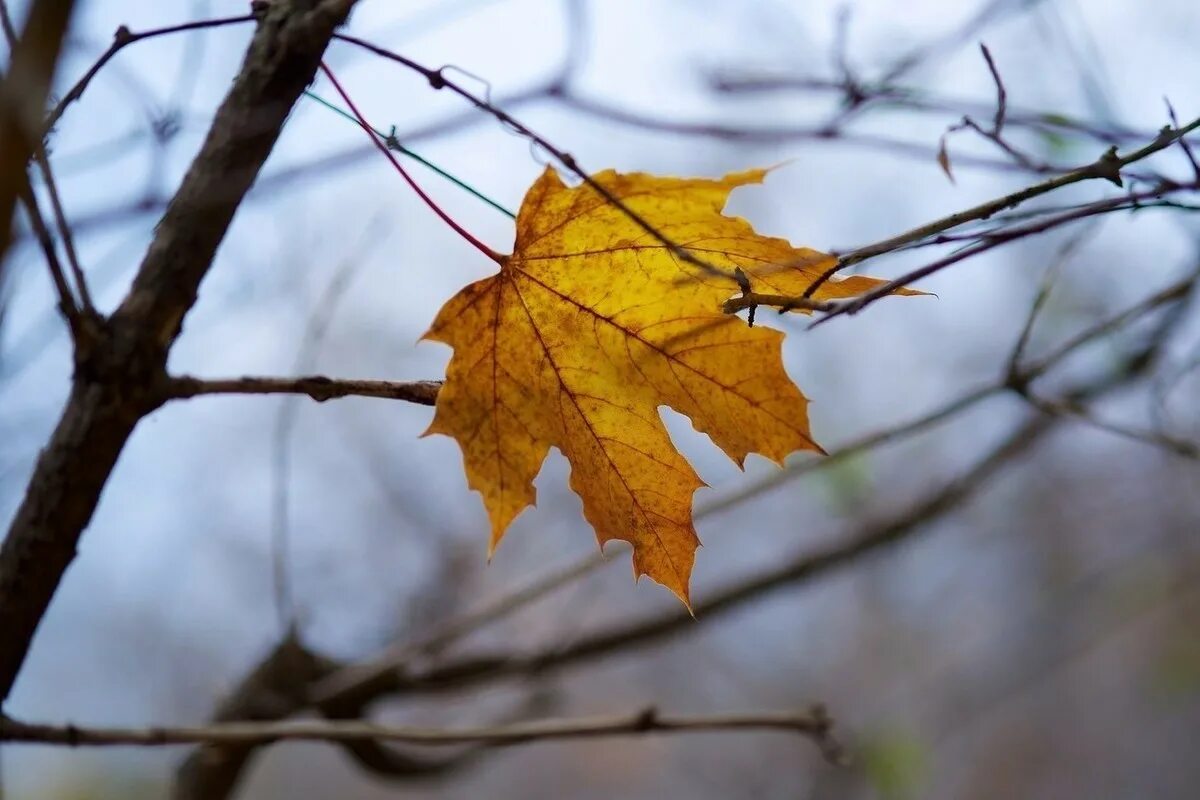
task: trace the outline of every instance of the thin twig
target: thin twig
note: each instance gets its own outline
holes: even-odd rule
[[[840,256],[836,264],[814,282],[802,296],[811,297],[823,283],[841,270],[909,244],[929,237],[971,221],[983,219],[1037,197],[1075,183],[1100,177],[1121,186],[1120,169],[1169,147],[1200,126],[1200,117],[1181,128],[1165,127],[1154,141],[1124,156],[1119,156],[1114,147],[1092,163],[993,200],[922,225],[903,233],[857,249]]]
[[[1069,400],[1052,400],[1044,398],[1031,391],[1022,392],[1022,397],[1032,406],[1049,415],[1074,418],[1098,430],[1129,440],[1143,443],[1191,460],[1200,459],[1200,443],[1172,436],[1161,431],[1151,430],[1097,417],[1085,406]]]
[[[125,47],[143,40],[176,33],[212,28],[255,21],[257,16],[250,14],[238,16],[196,21],[138,32],[134,32],[122,25],[115,32],[112,44],[108,48],[60,100],[47,116],[42,131],[43,138],[57,124],[70,104],[80,99],[94,78],[113,57]]]
[[[97,313],[75,247],[73,234],[62,203],[49,159],[46,154],[43,146],[39,145],[34,152],[34,160],[40,172],[51,204],[51,208],[73,278],[82,310],[92,316]]]
[[[733,313],[752,304],[774,307],[782,313],[798,308],[823,312],[824,316],[812,323],[810,327],[821,325],[841,315],[857,313],[866,307],[908,285],[951,266],[1013,241],[1044,232],[1081,220],[1120,210],[1152,207],[1141,200],[1156,198],[1172,193],[1200,189],[1200,182],[1190,184],[1167,183],[1142,192],[1107,198],[1057,214],[1048,216],[1025,225],[990,231],[968,237],[976,242],[854,297],[827,301],[814,301],[809,298],[812,287],[800,296],[766,295],[749,295],[733,298],[724,304],[725,313]],[[938,237],[938,243],[954,241],[953,237]],[[824,275],[833,275],[831,270]]]
[[[277,406],[271,437],[271,487],[270,543],[273,592],[276,611],[285,640],[292,637],[302,639],[301,618],[307,616],[298,610],[293,587],[293,571],[291,567],[291,476],[293,435],[303,395],[288,395]],[[293,372],[301,375],[312,372],[316,365],[318,352],[335,314],[354,277],[370,261],[364,257],[367,242],[379,242],[381,217],[376,217],[368,224],[352,247],[343,248],[340,265],[333,273],[304,329],[293,366]]]
[[[999,137],[1004,126],[1007,107],[1007,93],[998,69],[986,44],[980,43],[980,49],[997,89],[997,106],[993,122],[992,133]]]
[[[160,746],[190,744],[252,746],[285,741],[320,741],[324,742],[385,741],[430,746],[447,746],[476,743],[507,747],[536,741],[737,730],[773,730],[803,735],[813,740],[830,760],[840,761],[840,749],[829,733],[833,722],[819,705],[805,712],[770,712],[703,716],[661,715],[652,707],[630,714],[541,720],[494,726],[445,729],[427,727],[382,725],[359,721],[255,722],[236,722],[197,726],[131,728],[109,728],[25,723],[10,719],[0,720],[0,741],[71,746]]]
[[[49,160],[46,154],[44,143],[39,142],[34,145],[33,156],[47,189],[59,234],[76,283],[76,289],[82,309],[93,316],[95,311],[77,255],[70,226],[67,222]],[[15,51],[18,45],[18,38],[9,11],[7,2],[0,0],[0,25],[11,52]],[[21,198],[29,214],[40,214],[36,202],[31,203],[27,199]]]
[[[297,394],[306,395],[319,402],[353,396],[406,401],[423,405],[434,405],[438,392],[442,386],[442,381],[413,381],[405,382],[374,380],[334,379],[322,376],[307,376],[292,378],[258,377],[246,377],[223,379],[205,379],[189,376],[176,376],[168,379],[164,389],[166,399],[179,400],[204,395],[236,394],[251,395]]]
[[[498,120],[545,150],[601,197],[607,203],[616,208],[630,220],[660,243],[676,257],[708,274],[726,278],[737,284],[744,290],[748,290],[732,272],[707,262],[672,240],[606,187],[581,168],[571,154],[557,147],[503,110],[481,97],[467,90],[456,82],[445,77],[445,68],[436,70],[428,68],[404,56],[354,36],[338,33],[335,38],[362,48],[400,64],[422,75],[434,89],[448,89]]]
[[[1119,329],[1159,307],[1186,299],[1200,279],[1200,273],[1194,271],[1188,275],[1114,315],[1081,332],[1039,359],[1023,366],[1019,372],[1029,380],[1045,374],[1068,356],[1086,345]]]
[[[58,306],[73,336],[79,331],[79,310],[71,290],[56,249],[54,241],[32,191],[26,183],[19,192],[19,198],[26,212],[32,231],[41,248],[54,286],[59,299]]]
[[[927,162],[936,152],[924,143],[909,141],[884,134],[843,130],[839,128],[830,128],[828,124],[789,126],[757,126],[733,125],[720,122],[680,120],[653,116],[610,105],[598,100],[585,97],[574,91],[562,91],[555,95],[560,106],[598,120],[664,134],[715,139],[729,142],[762,144],[795,141],[807,141],[815,143],[835,143],[880,151]],[[997,170],[1058,174],[1069,170],[1046,165],[1038,169],[1032,169],[1001,159],[969,155],[958,158],[959,165]]]
[[[1090,231],[1090,227],[1079,231],[1060,247],[1054,259],[1044,272],[1042,279],[1025,319],[1017,340],[1009,355],[1006,371],[1009,376],[1019,375],[1021,364],[1036,322],[1044,308],[1059,272],[1081,244]]]
[[[1197,180],[1200,180],[1200,161],[1185,138],[1179,138],[1179,145],[1190,165]],[[1179,127],[1179,122],[1175,110],[1170,101],[1165,98],[1164,99],[1172,126]]]
[[[77,351],[72,390],[59,419],[30,476],[27,488],[0,548],[0,627],[6,640],[0,650],[0,700],[8,696],[40,622],[78,548],[79,541],[120,454],[138,422],[162,404],[167,357],[239,206],[273,147],[293,105],[311,81],[334,29],[344,22],[355,0],[272,0],[249,46],[243,65],[216,114],[210,130],[157,227],[128,292],[93,342]],[[38,3],[33,7],[66,5]]]

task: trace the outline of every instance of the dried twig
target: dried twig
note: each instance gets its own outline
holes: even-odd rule
[[[390,726],[358,721],[329,721],[266,723],[240,722],[191,727],[108,728],[31,724],[9,719],[0,720],[0,741],[81,746],[156,746],[188,744],[251,746],[286,741],[354,742],[383,741],[430,746],[448,746],[477,743],[493,746],[510,746],[538,741],[737,730],[771,730],[799,734],[812,739],[830,761],[841,761],[841,749],[831,735],[832,721],[819,705],[805,712],[774,712],[696,716],[664,715],[649,707],[631,714],[560,719],[549,719],[487,727],[447,729],[410,726]]]
[[[423,405],[434,405],[442,381],[417,381],[405,382],[374,380],[337,379],[321,376],[309,376],[293,378],[245,377],[226,379],[203,379],[187,376],[169,378],[164,389],[167,399],[185,399],[204,395],[235,394],[265,395],[270,394],[297,394],[306,395],[319,402],[353,396],[407,401]]]
[[[590,174],[580,167],[572,155],[549,141],[485,98],[469,91],[460,84],[446,77],[446,67],[436,70],[426,67],[411,59],[357,37],[338,33],[335,38],[362,48],[382,57],[400,64],[422,75],[434,89],[447,89],[489,114],[550,154],[571,172],[579,178],[605,202],[617,209],[644,231],[660,243],[678,259],[698,268],[702,273],[727,278],[745,290],[749,288],[733,273],[726,269],[709,263],[668,237],[604,185],[594,180]]]
[[[1079,182],[1101,178],[1120,186],[1122,182],[1120,172],[1124,167],[1142,160],[1171,146],[1188,134],[1200,127],[1200,117],[1182,127],[1165,127],[1152,142],[1124,156],[1119,156],[1115,147],[1107,151],[1094,162],[1066,173],[976,206],[947,216],[897,235],[846,253],[803,294],[810,299],[821,285],[839,271],[966,223],[972,221],[984,219],[1034,198]]]
[[[31,4],[22,36],[12,48],[8,72],[0,83],[0,260],[6,255],[11,242],[11,221],[16,202],[28,180],[26,170],[28,160],[43,141],[39,125],[66,32],[75,4],[72,0],[39,0]]]
[[[46,238],[38,228],[46,227],[35,197],[31,191],[21,193],[21,201],[27,212],[44,251],[60,300],[60,307],[68,319],[73,335],[83,335],[83,324],[77,315],[80,310],[90,316],[96,315],[94,307],[74,244],[74,238],[66,217],[52,169],[43,144],[40,140],[34,148],[32,155],[44,182],[64,250],[75,281],[75,291],[78,295],[78,304],[62,277],[54,272],[61,269],[56,256],[52,259],[46,247]],[[6,1],[0,0],[0,26],[11,51],[15,51],[19,43]]]
[[[80,99],[96,76],[116,54],[129,45],[145,40],[173,34],[252,22],[257,18],[254,14],[243,15],[196,21],[137,32],[132,31],[123,25],[116,30],[109,48],[102,53],[77,82],[66,92],[47,116],[43,125],[42,136],[47,135],[55,126],[72,103]]]
[[[207,137],[158,226],[128,295],[85,348],[78,349],[71,393],[55,431],[41,453],[23,499],[0,551],[0,628],[6,639],[0,651],[0,698],[6,697],[24,660],[35,631],[68,565],[124,444],[139,421],[166,399],[162,394],[167,356],[234,214],[274,144],[290,110],[313,76],[334,28],[344,21],[355,0],[274,0],[262,18],[241,70],[217,114]]]

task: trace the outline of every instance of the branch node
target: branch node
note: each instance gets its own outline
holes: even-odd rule
[[[654,730],[658,724],[658,714],[657,709],[653,706],[649,706],[638,713],[632,728],[637,731],[647,731]]]
[[[1124,186],[1120,173],[1121,160],[1117,153],[1117,146],[1111,146],[1092,167],[1095,175],[1109,181],[1118,187]]]
[[[1028,390],[1031,380],[1031,376],[1026,372],[1022,370],[1014,362],[1010,367],[1003,381],[1003,387],[1008,390],[1022,397],[1028,396]]]

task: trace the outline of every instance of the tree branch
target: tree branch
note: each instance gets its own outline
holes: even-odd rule
[[[0,720],[0,741],[78,746],[155,746],[197,744],[247,747],[284,741],[315,741],[332,742],[385,741],[430,746],[448,746],[477,743],[493,746],[509,746],[539,741],[641,735],[706,732],[732,730],[772,730],[799,734],[814,740],[826,757],[835,762],[841,760],[841,750],[831,735],[832,721],[821,706],[815,706],[807,712],[768,712],[703,716],[661,715],[652,707],[630,714],[542,720],[495,726],[446,729],[409,726],[390,726],[358,721],[323,721],[280,723],[228,723],[194,727],[100,728],[25,723],[10,719]]]
[[[264,395],[269,394],[299,394],[306,395],[319,402],[337,398],[355,396],[397,400],[432,406],[443,383],[435,380],[403,382],[372,380],[338,379],[321,376],[307,376],[294,378],[248,377],[225,379],[204,379],[188,376],[169,378],[164,389],[168,399],[185,399],[203,395],[232,394]]]
[[[12,50],[8,74],[0,83],[0,260],[6,254],[12,239],[11,222],[16,202],[22,187],[28,184],[26,169],[30,157],[41,142],[41,119],[65,35],[75,4],[72,0],[40,0],[32,4],[21,39]]]
[[[836,264],[805,291],[804,297],[810,297],[818,288],[838,271],[974,220],[984,219],[1029,200],[1075,183],[1098,178],[1102,178],[1120,186],[1121,182],[1120,169],[1165,149],[1200,127],[1200,117],[1180,128],[1164,127],[1152,142],[1124,156],[1119,156],[1113,147],[1092,163],[993,200],[942,218],[873,244],[858,248],[840,256]]]
[[[782,313],[797,309],[820,312],[824,315],[812,323],[810,327],[821,325],[838,316],[857,313],[867,306],[906,287],[911,283],[1000,246],[1086,219],[1122,210],[1138,210],[1159,205],[1174,207],[1167,201],[1155,203],[1173,192],[1200,190],[1200,182],[1184,183],[1162,182],[1150,189],[1107,198],[1043,216],[1023,225],[1014,225],[972,234],[939,236],[929,242],[935,244],[967,240],[973,241],[943,257],[854,297],[823,301],[811,299],[812,286],[799,296],[770,294],[751,291],[742,293],[725,301],[722,308],[725,313],[732,314],[748,308],[771,307]],[[833,276],[830,271],[821,276]],[[907,246],[919,246],[914,242]]]
[[[138,32],[131,31],[123,25],[115,31],[111,45],[97,59],[85,73],[59,101],[47,116],[43,126],[43,136],[48,135],[61,118],[69,105],[80,99],[94,78],[113,57],[125,47],[140,41],[176,33],[207,29],[229,25],[252,22],[257,18],[253,14],[197,21]]]
[[[215,117],[207,137],[160,222],[129,293],[112,317],[102,321],[93,340],[75,350],[76,369],[66,407],[46,448],[42,452],[0,554],[0,698],[7,698],[41,619],[69,563],[123,446],[141,418],[162,404],[166,357],[237,209],[270,152],[296,100],[311,81],[334,29],[344,21],[355,0],[274,0],[260,22],[241,69]]]

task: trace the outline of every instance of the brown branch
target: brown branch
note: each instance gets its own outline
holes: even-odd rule
[[[677,258],[707,274],[727,278],[745,290],[749,289],[744,277],[725,268],[710,264],[667,236],[605,186],[597,181],[579,165],[574,157],[516,119],[512,115],[445,76],[446,69],[430,69],[407,57],[354,36],[337,33],[334,38],[354,45],[413,70],[424,77],[434,89],[447,89],[493,117],[546,151],[610,205],[617,209],[627,218],[660,243]]]
[[[1154,141],[1124,156],[1118,156],[1115,146],[1092,163],[968,209],[950,215],[873,244],[858,248],[840,256],[836,264],[819,278],[802,296],[809,297],[838,271],[969,222],[984,219],[1032,199],[1072,184],[1099,178],[1121,185],[1121,169],[1169,147],[1200,126],[1200,117],[1182,127],[1165,127]]]
[[[177,33],[207,29],[229,25],[253,22],[256,18],[254,14],[231,17],[196,21],[138,32],[132,32],[124,24],[115,31],[111,45],[97,59],[85,73],[59,101],[47,116],[43,124],[42,135],[48,135],[72,103],[80,99],[92,81],[114,56],[127,46],[144,40]]]
[[[39,0],[32,4],[22,36],[11,52],[9,72],[0,83],[0,261],[7,252],[12,240],[11,221],[21,187],[28,184],[26,169],[29,160],[42,140],[40,122],[66,32],[75,4],[72,0]]]
[[[73,274],[79,299],[77,304],[66,283],[56,253],[52,258],[46,247],[46,236],[41,229],[45,229],[46,225],[31,187],[27,193],[22,187],[20,199],[31,219],[31,223],[45,253],[60,300],[60,307],[66,316],[73,335],[79,335],[81,322],[77,315],[79,307],[89,315],[94,315],[94,307],[76,251],[72,233],[61,201],[52,169],[43,142],[39,141],[33,151],[33,159],[37,165],[50,200],[54,217],[69,265]],[[0,25],[11,52],[17,48],[19,40],[5,0],[0,0]]]
[[[58,307],[73,337],[78,334],[80,324],[78,307],[57,252],[53,238],[33,192],[27,184],[21,187],[19,197],[29,221],[30,227],[42,251],[53,284],[59,300]]]
[[[1007,92],[998,69],[986,44],[980,43],[980,49],[997,89],[997,106],[992,128],[992,133],[999,137],[1004,126],[1007,109]]]
[[[793,296],[747,292],[726,301],[723,305],[724,313],[736,313],[741,310],[761,306],[774,307],[781,313],[797,309],[822,312],[824,316],[812,323],[812,327],[823,324],[841,315],[854,314],[877,301],[918,280],[1005,244],[1085,219],[1122,210],[1138,210],[1155,206],[1149,202],[1175,192],[1199,190],[1200,183],[1178,184],[1167,182],[1148,190],[1107,198],[1038,219],[1030,223],[991,230],[962,237],[946,235],[935,237],[933,244],[972,239],[973,243],[857,296],[827,301],[812,300],[810,294],[814,290],[811,286],[803,295]],[[832,277],[832,271],[824,274]]]
[[[652,707],[629,714],[541,720],[494,726],[447,729],[411,726],[391,726],[359,721],[321,721],[285,723],[228,723],[191,727],[107,728],[31,724],[9,719],[0,720],[0,741],[61,745],[73,747],[135,746],[139,747],[194,744],[246,747],[286,741],[358,742],[365,741],[385,741],[427,746],[448,746],[477,743],[493,746],[510,746],[546,740],[587,739],[617,736],[671,734],[739,730],[759,730],[788,732],[811,738],[831,761],[840,761],[842,752],[830,734],[832,722],[822,707],[816,706],[805,712],[772,712],[714,715],[663,715]]]
[[[294,378],[246,377],[227,379],[202,379],[189,376],[169,377],[164,390],[168,399],[184,399],[204,395],[235,394],[261,395],[274,394],[297,394],[306,395],[319,402],[353,396],[400,400],[425,405],[434,405],[438,393],[442,385],[442,381],[419,381],[403,382],[376,380],[338,379],[321,376],[307,376]]]
[[[0,698],[7,697],[45,611],[69,563],[122,448],[141,418],[161,405],[167,355],[237,209],[270,152],[296,100],[312,78],[334,28],[345,20],[355,0],[275,0],[268,8],[249,47],[244,62],[199,151],[161,220],[128,294],[111,318],[103,321],[94,340],[76,351],[76,368],[69,397],[57,427],[40,456],[23,499],[0,550]]]
[[[1200,180],[1200,161],[1185,138],[1180,138],[1178,143],[1193,170],[1193,174],[1197,180]],[[1175,110],[1170,101],[1164,98],[1167,107],[1169,119],[1174,127],[1179,127],[1179,122]]]
[[[220,723],[242,720],[265,721],[276,719],[282,710],[294,707],[294,703],[304,697],[309,683],[335,670],[338,664],[311,654],[294,636],[288,636],[272,651],[216,710],[212,722]],[[178,770],[176,800],[206,800],[210,798],[227,796],[233,791],[247,761],[252,755],[253,747],[243,745],[219,747],[207,744],[189,755]]]
[[[95,308],[80,261],[75,248],[74,237],[61,200],[52,168],[43,146],[35,147],[34,158],[43,181],[66,257],[72,274],[81,309],[86,315],[95,316]]]

